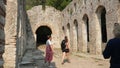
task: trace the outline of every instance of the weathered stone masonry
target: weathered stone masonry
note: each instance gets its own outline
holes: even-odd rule
[[[4,60],[3,62],[3,56],[5,43],[5,34],[4,29],[5,23],[6,9],[5,8],[6,0],[0,0],[0,68],[3,68],[3,64]]]
[[[6,11],[7,15],[6,13],[6,17],[5,32],[5,41],[6,39],[5,46],[5,52],[3,56],[4,58],[4,66],[5,68],[9,68],[10,67],[15,68],[16,54],[16,43],[17,29],[17,7],[18,3],[17,5],[17,0],[7,0]]]
[[[25,0],[8,0],[7,3],[6,2],[6,0],[0,0],[0,68],[2,68],[3,64],[3,59],[4,57],[4,67],[9,68],[17,68],[21,66],[19,66],[23,61],[31,62],[31,61],[33,57],[33,53],[36,49],[36,45],[37,37],[38,37],[36,32],[39,31],[39,28],[44,27],[51,30],[55,48],[60,48],[60,43],[66,34],[67,35],[69,39],[72,52],[80,51],[81,52],[97,54],[101,54],[103,49],[104,49],[106,43],[109,39],[113,37],[113,36],[112,32],[114,23],[116,22],[120,23],[120,0],[74,0],[61,12],[57,10],[54,8],[46,6],[46,10],[44,11],[43,11],[41,6],[37,6],[32,8],[31,10],[27,11],[27,15],[26,13],[25,6]],[[24,55],[27,53],[29,53],[28,57]],[[5,4],[8,4],[6,6],[6,11],[5,9]],[[5,15],[6,17],[6,25],[5,22]],[[4,46],[5,44],[5,48],[4,50]],[[28,13],[28,18],[27,16]],[[3,58],[2,57],[3,54]]]
[[[101,54],[103,49],[104,49],[106,43],[109,39],[113,37],[113,33],[112,32],[114,23],[117,22],[119,22],[120,23],[120,5],[120,1],[118,0],[75,0],[69,4],[62,12],[63,16],[63,22],[61,23],[65,23],[61,26],[65,28],[64,29],[63,31],[69,36],[71,43],[71,47],[75,50],[84,52],[88,52],[96,54]],[[105,26],[102,26],[102,24],[105,24]],[[77,22],[77,26],[76,24]]]
[[[64,38],[63,33],[61,29],[62,29],[61,24],[61,20],[62,22],[61,16],[62,16],[60,11],[55,9],[55,8],[47,6],[46,5],[46,9],[44,10],[42,10],[42,6],[37,6],[33,7],[30,11],[29,9],[27,12],[29,19],[31,27],[35,40],[36,42],[37,40],[36,41],[37,36],[36,32],[40,27],[44,26],[50,28],[50,29],[52,32],[52,36],[54,44],[53,44],[55,48],[60,48],[60,41]],[[29,44],[31,45],[33,42],[29,40],[30,41]]]

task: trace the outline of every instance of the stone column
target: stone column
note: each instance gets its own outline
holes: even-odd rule
[[[27,47],[26,42],[26,18],[25,5],[25,1],[23,0],[18,0],[18,8],[17,6],[18,9],[17,14],[18,12],[17,16],[18,14],[17,21],[17,30],[16,43],[16,50],[17,48],[16,55],[16,68],[19,68],[19,64],[21,63],[26,50],[26,45]]]
[[[17,25],[16,27],[17,21],[17,0],[7,0],[6,11],[6,17],[5,32],[5,41],[6,39],[5,46],[5,52],[3,56],[4,56],[4,62],[5,60],[4,67],[7,68],[15,68],[16,53],[16,33],[17,35],[16,29]]]
[[[91,40],[90,45],[90,52],[94,54],[101,54],[102,53],[101,42],[101,30],[100,23],[96,14],[94,12],[93,14],[93,19],[95,20],[91,20],[91,25],[93,25],[89,28],[91,28],[91,33],[90,31],[91,35],[90,33],[91,39],[90,42]]]
[[[6,12],[5,8],[5,4],[4,0],[0,0],[0,68],[3,68],[3,57],[2,57],[4,52],[5,38],[4,25],[5,27],[5,18],[6,14],[5,10]]]
[[[75,23],[74,25],[73,23],[72,32],[73,36],[72,34],[73,40],[72,38],[73,42],[72,40],[73,43],[73,46],[72,47],[75,52],[79,51],[78,50],[78,29]]]

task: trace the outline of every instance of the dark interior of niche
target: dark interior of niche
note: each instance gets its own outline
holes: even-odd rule
[[[92,7],[92,2],[91,5]]]

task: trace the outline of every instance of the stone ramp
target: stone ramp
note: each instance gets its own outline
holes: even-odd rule
[[[24,57],[22,59],[21,63],[19,64],[19,68],[37,68],[38,67],[38,63],[37,62],[40,61],[40,64],[39,65],[42,67],[42,63],[41,62],[43,62],[44,60],[43,52],[39,50],[34,50],[34,51],[33,50],[29,50],[25,53]],[[40,65],[41,64],[41,65]]]
[[[27,50],[23,58],[22,59],[21,63],[19,64],[19,68],[48,68],[44,63],[44,53],[41,49],[35,50],[30,49],[28,50]],[[41,48],[44,49],[46,48]]]

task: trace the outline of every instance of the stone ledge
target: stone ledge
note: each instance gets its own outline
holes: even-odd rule
[[[4,10],[2,10],[1,6],[0,9],[0,15],[4,16],[5,18],[6,14]]]
[[[32,64],[36,64],[33,62],[27,61],[23,61],[18,65],[23,65]]]
[[[4,18],[1,14],[0,17],[0,24],[3,26],[5,26],[5,16]]]
[[[1,58],[0,61],[0,66],[3,66],[4,62]]]
[[[4,27],[1,23],[0,21],[0,29],[3,30],[4,30]]]
[[[5,13],[6,10],[4,5],[5,5],[3,1],[0,1],[0,7]]]
[[[5,40],[4,39],[0,39],[0,44],[4,44],[3,45],[5,44]]]

